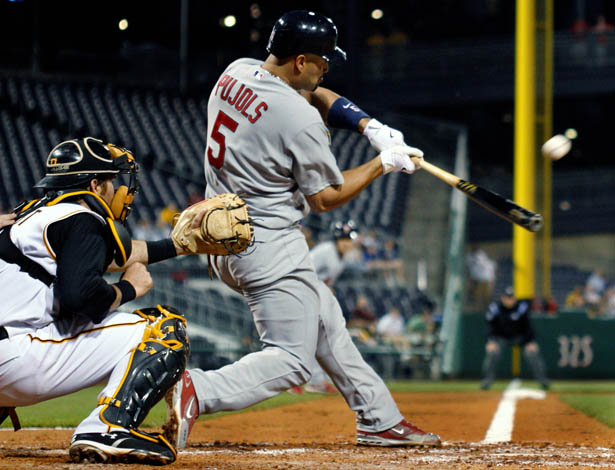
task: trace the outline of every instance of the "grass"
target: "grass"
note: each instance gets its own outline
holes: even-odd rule
[[[96,405],[102,386],[95,386],[75,393],[26,407],[19,407],[17,410],[22,427],[74,427],[88,415]],[[288,404],[319,399],[323,395],[313,394],[295,395],[288,393],[283,393],[275,397],[255,405],[247,409],[264,409],[282,406]],[[159,427],[164,423],[166,416],[166,405],[162,399],[150,412],[141,427]],[[211,419],[231,412],[222,412],[214,415],[204,415],[199,419]],[[0,427],[9,429],[12,425],[8,417]]]
[[[595,419],[612,428],[615,428],[615,393],[589,394],[565,393],[567,394],[560,395],[560,399],[572,407]]]
[[[57,398],[31,406],[18,408],[21,424],[25,427],[74,427],[91,412],[95,405],[101,386],[86,389],[64,397]],[[572,407],[596,419],[610,427],[615,428],[615,381],[556,381],[551,384],[550,392],[559,394],[560,399]],[[460,392],[473,393],[479,390],[478,381],[469,380],[439,381],[393,381],[388,384],[393,393],[415,392],[432,393]],[[323,395],[313,394],[296,395],[283,393],[275,397],[253,406],[248,409],[266,409],[294,403],[321,399]],[[153,408],[142,426],[152,428],[161,426],[165,419],[166,407],[163,400]],[[490,391],[502,391],[508,385],[508,381],[496,381]],[[228,412],[202,416],[200,419],[214,419]],[[538,387],[535,382],[525,381],[523,387]],[[0,427],[11,427],[10,421],[8,418]]]

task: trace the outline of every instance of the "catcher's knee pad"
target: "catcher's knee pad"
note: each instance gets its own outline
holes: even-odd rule
[[[105,405],[100,412],[101,420],[109,425],[131,429],[138,427],[150,410],[180,378],[186,367],[190,349],[189,341],[186,332],[186,319],[171,307],[158,305],[157,307],[137,310],[134,313],[146,319],[147,323],[142,341],[132,352],[124,377],[112,397],[101,397],[98,405]]]

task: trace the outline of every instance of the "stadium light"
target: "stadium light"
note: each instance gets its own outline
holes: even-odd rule
[[[233,15],[227,15],[227,16],[223,18],[222,23],[223,26],[229,28],[231,28],[235,26],[237,21],[236,22],[236,17]]]
[[[126,30],[128,28],[129,24],[127,19],[121,19],[118,24],[118,28],[122,31]]]
[[[372,19],[377,20],[378,20],[382,19],[383,15],[384,15],[383,10],[379,9],[374,9],[371,13],[371,15]]]

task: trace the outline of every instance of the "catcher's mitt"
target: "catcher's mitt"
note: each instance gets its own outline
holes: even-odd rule
[[[196,254],[225,255],[241,253],[250,246],[253,236],[253,227],[249,217],[247,205],[238,195],[231,193],[224,193],[199,202],[187,208],[175,217],[173,224],[172,239],[187,252]],[[206,211],[199,227],[193,228],[193,222],[196,216],[203,211]]]

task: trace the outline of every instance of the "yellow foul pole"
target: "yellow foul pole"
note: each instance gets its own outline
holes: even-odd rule
[[[516,16],[515,93],[514,150],[514,199],[518,204],[531,210],[535,210],[535,108],[535,43],[534,38],[535,28],[535,0],[517,0]],[[529,298],[535,296],[535,266],[536,262],[534,234],[514,225],[513,238],[514,285],[515,295],[519,298]]]

